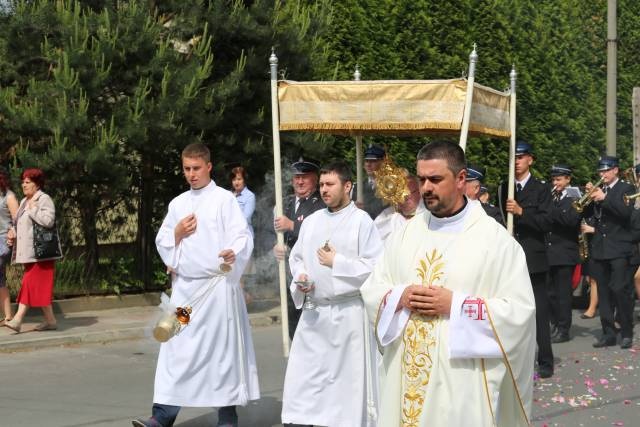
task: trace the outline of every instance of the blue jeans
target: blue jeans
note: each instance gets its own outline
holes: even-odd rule
[[[152,409],[152,418],[164,427],[172,427],[177,416],[181,408],[180,406],[167,405],[154,403]],[[228,406],[219,408],[218,413],[218,426],[237,426],[238,420],[235,406]]]

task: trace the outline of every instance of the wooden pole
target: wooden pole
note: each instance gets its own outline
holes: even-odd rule
[[[362,137],[363,136],[359,135],[355,137],[356,145],[356,200],[361,207],[364,201],[363,190],[363,177],[364,173],[363,168],[363,148]],[[354,81],[360,81],[361,75],[358,66],[356,64],[354,75]]]
[[[607,30],[607,79],[606,102],[606,154],[615,157],[617,149],[616,137],[617,115],[617,0],[608,0],[607,15],[608,13]]]
[[[469,57],[470,64],[469,65],[469,73],[467,83],[467,87],[465,99],[465,105],[463,113],[463,117],[461,126],[460,139],[459,144],[464,151],[466,151],[466,145],[470,121],[474,87],[475,77],[475,69],[478,58],[476,50],[476,44],[474,43],[472,52]]]
[[[508,190],[507,199],[514,199],[515,175],[515,163],[516,141],[516,86],[517,74],[514,66],[513,65],[510,75],[510,129],[511,135],[510,139],[509,160]],[[507,213],[507,229],[510,234],[513,235],[513,213]]]
[[[275,189],[275,213],[276,217],[283,215],[282,173],[281,166],[280,138],[279,131],[279,110],[277,80],[278,60],[273,49],[269,59],[271,75],[271,96],[272,118],[273,140],[274,175]],[[282,341],[284,358],[287,358],[289,354],[289,332],[288,323],[287,294],[288,290],[286,284],[285,260],[283,259],[278,261],[278,270],[281,311]],[[277,232],[277,245],[284,248],[284,236],[282,232]]]

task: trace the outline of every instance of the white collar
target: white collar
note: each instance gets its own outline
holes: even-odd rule
[[[516,180],[516,184],[520,184],[523,189],[531,178],[531,174],[532,173],[528,172],[526,177],[522,180],[520,181]]]

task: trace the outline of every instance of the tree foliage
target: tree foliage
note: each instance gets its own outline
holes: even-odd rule
[[[534,173],[544,178],[553,162],[572,164],[580,184],[594,177],[597,157],[605,147],[606,45],[606,1],[554,0],[460,0],[449,2],[430,0],[210,0],[178,1],[55,0],[4,1],[0,10],[0,161],[19,167],[34,165],[44,168],[51,180],[48,188],[61,208],[78,216],[88,254],[86,267],[89,272],[97,265],[99,231],[95,224],[107,208],[122,202],[138,215],[138,243],[142,266],[152,252],[152,237],[168,200],[184,187],[179,160],[180,150],[191,141],[204,141],[213,150],[215,178],[226,188],[228,165],[242,163],[250,172],[249,185],[259,191],[265,174],[272,169],[270,102],[268,57],[275,46],[283,77],[295,80],[349,80],[358,64],[364,79],[446,79],[464,76],[473,42],[478,44],[479,58],[475,81],[499,89],[507,88],[512,64],[518,72],[518,137],[533,143],[537,156]],[[632,89],[640,82],[640,65],[636,59],[640,38],[640,2],[625,1],[618,4],[618,152],[625,166],[631,166],[632,124],[630,102]],[[297,133],[282,133],[283,157],[293,159],[302,152],[321,159],[338,158],[355,159],[353,139]],[[487,166],[489,184],[495,185],[507,171],[507,141],[477,138],[469,140],[467,154],[470,160]],[[370,138],[364,141],[386,144],[397,163],[412,169],[416,152],[429,138]]]

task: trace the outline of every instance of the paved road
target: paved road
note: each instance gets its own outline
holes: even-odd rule
[[[7,354],[0,354],[0,426],[127,426],[132,417],[147,415],[152,397],[153,376],[158,345],[151,340],[142,339],[101,345],[94,344]],[[636,339],[634,349],[623,351],[617,347],[597,351],[591,348],[592,335],[598,329],[599,321],[576,319],[575,337],[571,342],[554,346],[557,364],[555,377],[536,382],[533,422],[535,426],[636,426],[640,411],[640,360],[640,348]],[[285,363],[281,356],[279,326],[254,328],[254,337],[263,399],[239,411],[242,426],[263,427],[278,425]],[[179,415],[176,425],[183,427],[215,426],[216,416],[211,410],[186,408]]]

